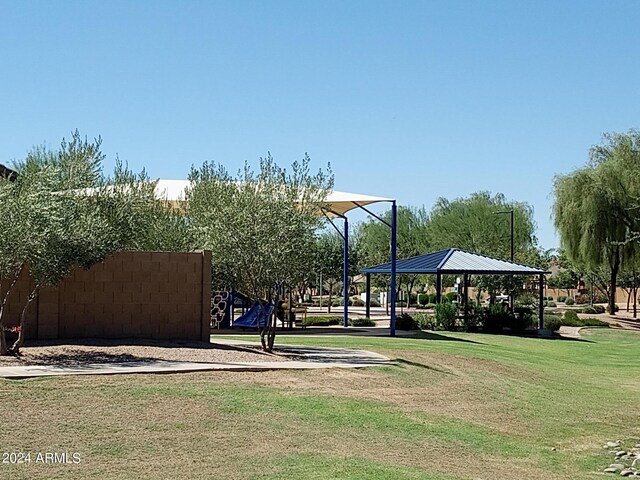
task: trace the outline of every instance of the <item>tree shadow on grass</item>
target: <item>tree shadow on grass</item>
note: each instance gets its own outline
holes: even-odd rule
[[[422,331],[417,331],[414,335],[410,336],[397,337],[403,339],[420,339],[440,341],[447,341],[468,343],[481,345],[485,345],[485,343],[477,341],[439,334],[432,331]],[[455,334],[455,332],[451,332],[449,333]]]
[[[406,365],[434,371],[445,374],[450,375],[455,375],[454,373],[438,368],[425,364],[400,358],[395,358],[390,360],[397,364],[402,365]]]

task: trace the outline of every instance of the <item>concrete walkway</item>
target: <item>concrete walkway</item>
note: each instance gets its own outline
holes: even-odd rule
[[[283,345],[278,345],[277,351],[301,358],[294,361],[227,363],[203,363],[164,361],[160,360],[133,362],[96,363],[77,366],[61,366],[39,365],[0,367],[0,377],[15,379],[50,376],[73,375],[102,375],[144,373],[180,373],[200,371],[259,371],[293,369],[354,368],[373,367],[389,364],[390,360],[384,356],[370,351],[346,349]],[[257,345],[253,342],[216,339],[216,343],[223,343],[227,345]]]

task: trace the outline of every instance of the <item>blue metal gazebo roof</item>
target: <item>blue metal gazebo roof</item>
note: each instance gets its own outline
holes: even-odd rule
[[[548,273],[544,270],[476,253],[469,252],[455,248],[448,249],[404,259],[397,261],[396,273],[401,274],[459,274],[463,273],[474,274],[517,274],[530,275]],[[361,270],[362,273],[373,274],[391,274],[391,263],[386,263],[366,268]]]

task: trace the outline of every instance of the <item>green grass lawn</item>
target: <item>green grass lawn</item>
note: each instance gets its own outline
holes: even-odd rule
[[[362,348],[385,354],[395,360],[394,365],[369,369],[347,370],[248,372],[218,372],[169,375],[76,376],[15,381],[0,380],[0,399],[3,410],[2,451],[80,452],[82,462],[77,465],[0,465],[0,479],[106,478],[371,479],[596,479],[614,458],[601,446],[607,441],[621,439],[625,445],[640,443],[640,335],[631,332],[596,330],[587,332],[582,341],[539,339],[476,334],[420,334],[420,338],[399,338],[340,336],[279,336],[275,342]]]

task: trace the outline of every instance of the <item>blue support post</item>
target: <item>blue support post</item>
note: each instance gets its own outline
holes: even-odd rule
[[[390,336],[394,337],[396,333],[396,263],[397,241],[397,208],[395,200],[394,202],[393,200],[391,210],[391,301]]]
[[[348,275],[349,267],[348,244],[348,221],[347,216],[343,217],[344,221],[344,246],[343,269],[343,284],[344,292],[343,290],[344,302],[344,312],[343,325],[345,328],[348,327],[348,311],[349,289],[349,284]]]
[[[370,314],[371,292],[371,274],[367,272],[366,277],[366,287],[365,308],[366,306],[365,312],[365,316],[366,318],[370,318]]]
[[[540,330],[544,329],[544,299],[543,301],[544,295],[544,274],[539,274],[539,303],[538,307],[539,325]]]

